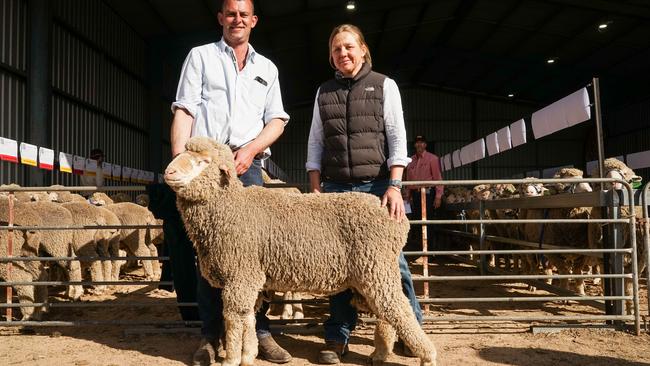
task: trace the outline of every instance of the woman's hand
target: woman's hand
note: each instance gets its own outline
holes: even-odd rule
[[[400,222],[406,218],[405,212],[405,208],[401,193],[399,189],[390,185],[382,198],[381,205],[383,207],[389,206],[389,213],[391,218]]]

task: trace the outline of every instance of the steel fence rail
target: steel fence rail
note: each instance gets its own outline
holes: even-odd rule
[[[650,227],[650,221],[648,213],[648,193],[650,189],[650,181],[643,186],[641,197],[642,207],[642,213],[644,233],[644,248],[645,262],[647,275],[646,280],[647,280],[646,285],[650,287]],[[650,316],[650,291],[647,291],[648,309],[648,316]]]
[[[630,219],[469,219],[465,220],[451,219],[442,219],[440,220],[410,220],[409,223],[417,225],[439,225],[462,224],[526,224],[531,223],[535,224],[556,223],[585,224],[604,223],[613,223],[628,224]]]
[[[64,186],[32,187],[0,187],[0,192],[55,192],[112,192],[123,191],[127,192],[146,191],[146,186],[140,185],[135,186],[100,186],[102,187],[94,186]]]
[[[9,258],[5,257],[0,257],[0,263],[17,262],[31,262],[35,261],[46,262],[73,261],[82,261],[82,262],[123,260],[156,260],[167,261],[171,258],[167,256],[135,256],[113,257],[90,257],[84,256],[82,257],[13,257]]]
[[[463,250],[453,251],[449,250],[431,251],[414,251],[402,252],[406,256],[451,255],[469,255],[492,254],[583,254],[606,253],[631,253],[631,248],[621,248],[619,249],[553,249],[529,250],[511,250],[507,249],[501,250]]]
[[[81,225],[59,226],[27,226],[29,225],[21,226],[15,226],[1,225],[0,230],[8,230],[21,231],[25,230],[34,231],[52,231],[75,230],[91,230],[98,229],[96,230],[115,229],[161,229],[163,225]]]
[[[614,279],[633,278],[633,274],[569,274],[565,275],[483,275],[465,276],[461,275],[457,276],[439,276],[417,277],[413,277],[413,282],[432,281],[430,282],[439,281],[458,281],[481,280],[485,280],[489,281],[496,280],[527,280],[550,279],[588,279],[593,278]]]
[[[115,286],[144,285],[142,286],[153,285],[173,286],[173,281],[151,281],[0,281],[0,286],[67,286],[71,285],[92,286],[98,285]]]
[[[482,250],[484,241],[500,241],[499,239],[486,237],[483,225],[488,224],[564,223],[577,224],[625,224],[630,226],[630,232],[634,233],[636,221],[634,217],[605,219],[541,219],[537,220],[513,219],[483,219],[483,211],[486,207],[485,202],[490,202],[493,208],[518,208],[513,202],[502,202],[510,200],[496,200],[494,201],[481,201],[473,203],[471,209],[478,210],[481,216],[478,220],[426,220],[424,209],[422,220],[410,220],[411,225],[436,225],[459,224],[465,225],[478,224],[480,229],[479,242]],[[609,278],[631,278],[633,286],[633,297],[634,315],[629,318],[634,320],[636,335],[640,334],[640,323],[637,254],[637,245],[635,235],[631,235],[629,253],[632,258],[632,273],[623,275],[615,275]],[[627,193],[626,204],[630,208],[630,212],[634,212],[634,196],[632,186],[621,179],[611,178],[582,178],[560,179],[534,179],[535,183],[547,184],[560,183],[568,184],[575,183],[601,183],[621,183],[625,188],[624,193]],[[420,192],[424,193],[425,188],[437,185],[458,185],[462,186],[484,184],[527,184],[533,181],[529,179],[504,179],[498,180],[446,181],[425,181],[405,182],[404,186],[420,186]],[[587,203],[589,200],[581,196],[580,205],[573,205],[556,201],[552,206],[548,201],[544,199],[546,206],[541,207],[588,207],[603,206],[602,201]],[[497,276],[500,280],[506,278],[527,280],[532,279],[529,275],[515,276],[502,276]],[[570,275],[556,275],[546,278],[550,279],[555,278],[560,279],[564,276],[570,276],[564,278],[597,278]],[[528,204],[526,208],[535,208],[536,199],[527,199]],[[512,241],[508,244],[530,246],[530,243]],[[422,207],[426,207],[426,196],[422,194]],[[459,280],[446,276],[436,280]],[[471,255],[480,253],[470,251],[464,253]],[[422,277],[413,281],[423,281],[427,277]],[[453,251],[446,251],[451,255],[458,255]],[[650,260],[650,249],[647,253],[648,262]],[[543,277],[534,276],[534,279],[542,279]],[[482,259],[480,268],[484,268]],[[422,252],[428,252],[425,247]],[[614,316],[609,314],[604,317]],[[499,205],[494,203],[501,201]],[[648,278],[650,284],[650,273]]]

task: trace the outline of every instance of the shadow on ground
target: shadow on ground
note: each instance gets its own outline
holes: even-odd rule
[[[480,350],[479,355],[484,360],[498,364],[518,366],[543,365],[543,364],[557,366],[648,366],[648,363],[631,361],[605,356],[596,356],[586,355],[540,348],[491,347]]]

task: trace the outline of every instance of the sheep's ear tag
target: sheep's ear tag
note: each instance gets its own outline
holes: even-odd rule
[[[219,164],[219,169],[224,173],[230,178],[231,176],[230,170],[228,168],[226,164],[221,164],[220,166]]]

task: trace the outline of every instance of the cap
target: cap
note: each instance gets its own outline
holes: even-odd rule
[[[421,141],[426,143],[427,141],[425,137],[421,135],[417,135],[415,138],[415,142]]]

